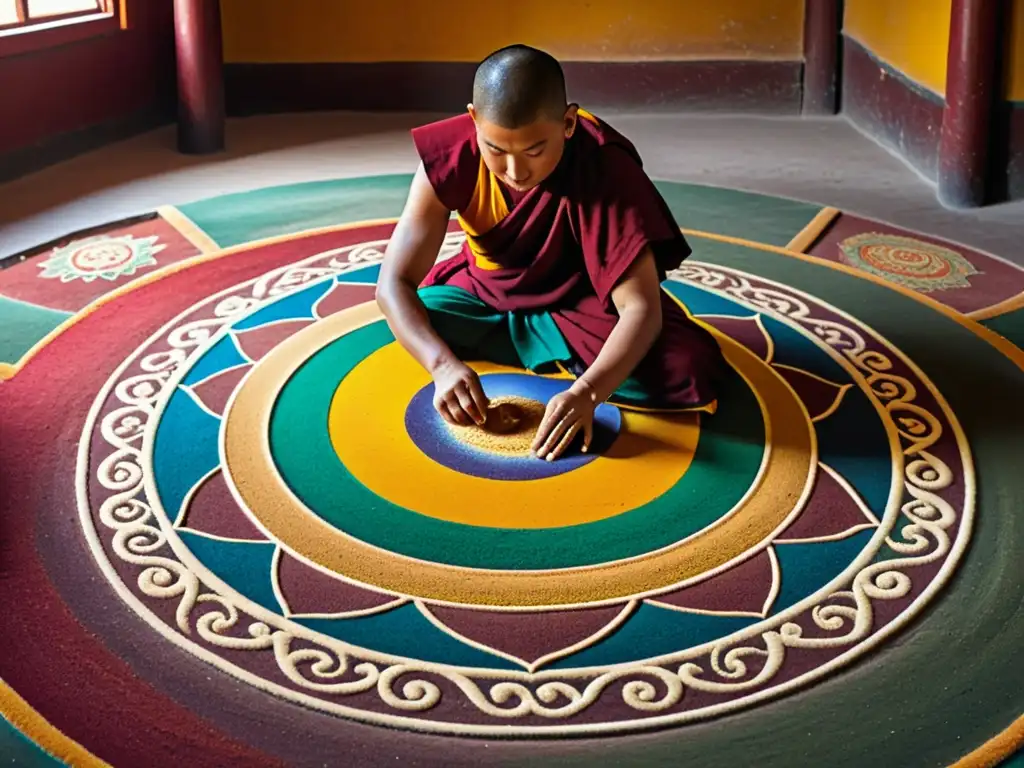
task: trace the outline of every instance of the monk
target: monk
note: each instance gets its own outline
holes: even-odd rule
[[[581,434],[583,452],[591,446],[595,408],[605,400],[626,408],[710,411],[715,409],[715,386],[725,364],[715,339],[660,287],[667,274],[692,253],[667,205],[645,172],[635,146],[604,121],[567,100],[563,71],[553,56],[516,44],[493,53],[478,66],[467,113],[414,129],[411,135],[420,159],[404,209],[386,249],[376,298],[398,342],[431,374],[435,385],[434,406],[445,420],[456,425],[486,424],[490,404],[478,376],[464,361],[485,359],[542,373],[568,372],[576,381],[550,401],[532,446],[536,457],[558,459]],[[467,240],[459,255],[435,264],[453,211]]]

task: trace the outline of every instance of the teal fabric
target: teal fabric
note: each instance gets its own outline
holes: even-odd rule
[[[521,313],[496,311],[481,300],[462,289],[449,286],[431,286],[420,290],[419,294],[428,312],[433,328],[458,354],[485,359],[496,363],[522,367],[538,373],[557,364],[571,361],[572,354],[550,314],[546,312]]]
[[[539,373],[555,371],[559,364],[566,365],[576,359],[549,312],[498,312],[465,290],[450,286],[430,286],[419,291],[434,329],[459,356],[465,359],[483,359],[494,363],[524,368]],[[608,401],[625,406],[656,407],[656,401],[647,388],[636,378],[628,377]]]

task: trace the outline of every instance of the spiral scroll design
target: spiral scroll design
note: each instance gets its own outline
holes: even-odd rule
[[[880,601],[903,599],[914,591],[911,569],[946,558],[954,544],[952,530],[965,524],[947,491],[958,481],[955,470],[933,450],[947,428],[943,416],[933,411],[919,392],[920,383],[903,374],[887,353],[873,347],[854,325],[816,316],[812,304],[796,293],[726,270],[688,261],[670,277],[722,293],[807,330],[847,360],[893,423],[904,457],[904,494],[898,521],[883,539],[894,556],[865,566],[843,585],[798,614],[771,619],[710,648],[686,649],[649,662],[605,668],[530,673],[469,670],[368,652],[266,613],[255,614],[240,597],[204,583],[175,557],[168,538],[175,535],[169,520],[152,507],[146,493],[148,444],[157,415],[189,365],[227,326],[285,294],[382,261],[386,240],[337,248],[280,268],[212,298],[199,309],[206,313],[170,326],[126,364],[101,397],[113,404],[98,421],[102,448],[83,468],[103,492],[87,500],[97,511],[84,510],[83,519],[96,520],[105,530],[103,545],[112,556],[137,568],[135,591],[155,600],[175,601],[175,628],[193,642],[207,647],[272,656],[280,679],[271,682],[283,696],[295,691],[330,710],[343,707],[342,701],[371,695],[398,720],[449,706],[449,710],[468,707],[502,725],[520,722],[566,724],[607,696],[642,718],[685,713],[688,690],[716,696],[756,695],[772,687],[789,654],[803,650],[851,649],[876,632],[875,605]],[[448,234],[441,256],[448,258],[464,247],[463,235]],[[366,715],[389,723],[388,715]]]

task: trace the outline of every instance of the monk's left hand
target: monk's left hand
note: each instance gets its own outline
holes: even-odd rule
[[[572,388],[553,397],[548,403],[545,414],[531,448],[536,456],[547,461],[553,461],[561,455],[581,432],[583,433],[582,452],[588,452],[593,436],[593,423],[596,406],[592,390],[578,382]]]

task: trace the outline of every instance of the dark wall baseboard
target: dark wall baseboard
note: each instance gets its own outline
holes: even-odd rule
[[[1024,102],[1009,102],[1006,107],[1006,116],[1007,154],[1005,187],[1006,199],[1024,199]]]
[[[49,137],[32,145],[0,154],[0,183],[7,182],[101,147],[172,123],[175,118],[166,108],[152,107],[129,115],[69,132]]]
[[[389,62],[379,63],[252,64],[234,63],[225,66],[228,113],[234,115],[303,111],[346,110],[460,112],[469,101],[475,64],[470,62]],[[592,62],[571,61],[563,63],[572,100],[588,107],[634,109],[649,111],[690,110],[782,114],[799,114],[801,103],[802,62],[796,61],[692,61]]]
[[[843,70],[843,113],[860,128],[899,154],[931,180],[937,179],[939,145],[944,107],[943,99],[916,84],[901,73],[875,57],[862,44],[845,36]]]

